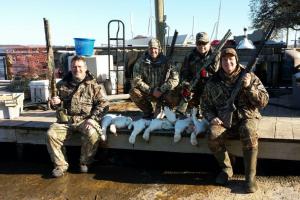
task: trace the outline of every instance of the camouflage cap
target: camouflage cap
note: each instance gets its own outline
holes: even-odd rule
[[[238,56],[236,52],[233,48],[227,48],[223,49],[221,54],[221,58],[228,54],[230,54],[236,57],[237,63],[238,61]]]
[[[207,33],[205,32],[199,32],[198,34],[197,32],[196,39],[196,44],[197,42],[201,42],[208,43],[209,42],[209,38]]]
[[[160,49],[161,48],[160,41],[157,39],[154,38],[152,39],[148,42],[148,47],[151,48],[156,48]]]

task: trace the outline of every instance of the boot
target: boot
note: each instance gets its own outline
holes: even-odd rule
[[[218,151],[220,152],[216,152],[214,155],[217,160],[219,165],[222,169],[222,170],[219,174],[216,179],[216,183],[222,185],[226,185],[228,182],[229,178],[233,176],[233,172],[229,156],[227,151]]]
[[[257,159],[258,149],[253,149],[249,150],[245,150],[243,151],[244,157],[245,176],[246,183],[245,186],[245,192],[248,193],[253,193],[257,191],[258,187],[256,181],[256,173]]]

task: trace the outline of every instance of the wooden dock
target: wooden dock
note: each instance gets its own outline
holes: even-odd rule
[[[270,99],[270,104],[262,111],[263,117],[259,125],[259,158],[290,160],[300,160],[300,110],[287,108],[289,105],[290,96],[287,95],[284,97]],[[141,135],[137,135],[136,143],[133,145],[128,142],[130,130],[123,129],[118,131],[118,137],[108,133],[108,142],[105,144],[105,148],[126,149],[136,150],[157,151],[188,153],[199,153],[210,154],[207,144],[207,139],[203,136],[198,138],[198,146],[191,145],[189,134],[184,134],[181,140],[177,143],[173,143],[173,135],[172,131],[156,131],[152,133],[149,142],[144,141]],[[56,121],[54,111],[26,111],[19,118],[12,120],[0,120],[0,142],[10,142],[20,144],[40,144],[45,145],[45,134],[51,123]],[[236,156],[242,156],[241,145],[239,139],[229,139],[226,144],[230,153]],[[77,135],[65,143],[68,145],[80,145],[80,137]],[[127,106],[117,108],[124,111],[133,112]],[[283,106],[275,106],[272,104],[278,104]]]

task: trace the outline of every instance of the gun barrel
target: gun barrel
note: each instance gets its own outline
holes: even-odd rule
[[[168,58],[171,57],[174,51],[176,40],[177,40],[178,32],[179,31],[175,30],[174,33],[172,40],[171,45],[166,55],[167,55]]]
[[[229,38],[232,34],[231,30],[229,29],[224,36],[220,42],[217,46],[215,52],[216,50],[216,52],[221,50],[226,43]]]

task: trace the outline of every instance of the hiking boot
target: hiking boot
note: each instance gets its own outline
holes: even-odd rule
[[[63,176],[64,174],[67,170],[67,168],[61,167],[57,167],[53,169],[52,174],[55,178],[57,178]]]
[[[84,164],[81,164],[80,167],[80,172],[83,173],[87,173],[88,171],[88,166]]]
[[[216,178],[215,183],[216,181],[216,184],[220,185],[224,185],[228,184],[229,178],[228,174],[226,172],[222,171],[221,171]]]

